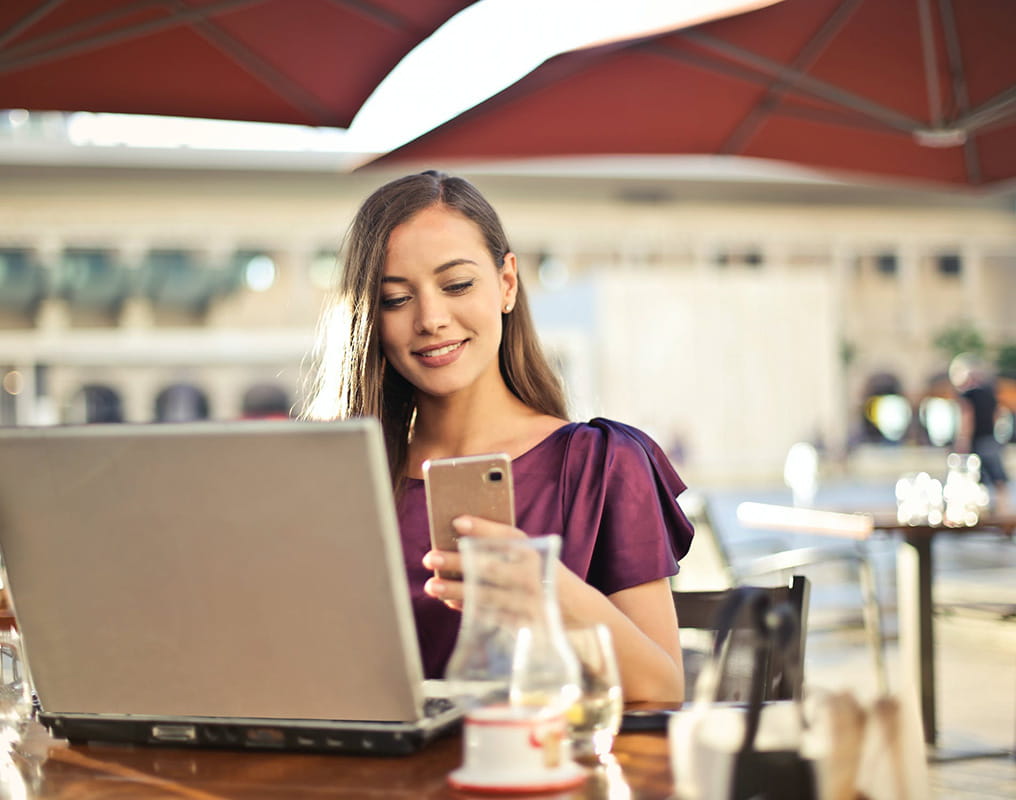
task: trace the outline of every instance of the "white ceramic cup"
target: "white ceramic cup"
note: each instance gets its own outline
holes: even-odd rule
[[[474,709],[467,714],[464,726],[464,766],[471,774],[484,776],[494,782],[503,773],[506,783],[514,783],[521,774],[534,777],[556,770],[570,762],[566,724],[563,714],[533,707],[515,707],[507,705],[495,705]]]

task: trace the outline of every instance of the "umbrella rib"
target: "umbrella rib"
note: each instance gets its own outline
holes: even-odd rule
[[[51,42],[72,36],[81,30],[90,29],[109,20],[113,20],[149,7],[161,7],[165,3],[149,1],[137,4],[126,10],[90,19],[85,23],[69,27],[48,36],[39,38],[20,47],[9,50],[0,60],[0,74],[8,73],[97,49],[111,43],[133,39],[168,28],[177,27],[186,22],[198,20],[240,7],[261,4],[266,0],[222,0],[216,4],[187,10],[170,16],[128,26],[93,36],[66,42],[59,46],[50,46]]]
[[[843,27],[863,0],[844,0],[826,20],[818,31],[798,54],[790,64],[791,68],[798,72],[808,69],[825,49],[829,42]],[[720,152],[729,154],[740,152],[759,126],[765,114],[769,112],[787,89],[786,82],[778,80],[769,87],[762,99],[749,111],[720,148]]]
[[[963,113],[969,109],[969,100],[961,54],[961,50],[951,0],[940,0],[940,16],[944,31],[955,104],[958,112]]]
[[[740,62],[758,71],[765,77],[778,79],[792,91],[813,96],[821,100],[853,110],[870,117],[892,128],[909,131],[922,127],[919,122],[905,115],[807,75],[798,73],[786,66],[709,35],[696,31],[686,31],[680,36],[720,55]],[[675,51],[668,51],[675,57],[684,59],[686,54]]]
[[[44,17],[56,8],[63,4],[64,0],[50,0],[38,6],[15,23],[2,34],[0,34],[0,47],[2,47],[9,41],[17,37],[20,33],[29,28],[37,21]]]
[[[830,109],[806,109],[785,103],[771,113],[812,119],[831,124],[856,127],[868,130],[885,132],[887,126],[880,120],[865,114],[857,114],[849,116],[855,110],[845,107]],[[715,61],[692,53],[667,50],[653,44],[648,43],[639,48],[647,52],[686,61],[696,66],[732,76],[736,79],[756,83],[764,87],[771,85],[768,77],[724,61]],[[913,127],[889,126],[891,131],[911,135]]]
[[[960,45],[951,0],[940,0],[939,9],[943,29],[950,72],[956,117],[953,126],[959,123],[962,118],[969,110],[969,98],[961,56]],[[972,137],[968,137],[963,144],[964,161],[968,175],[972,183],[980,183],[982,174],[977,146]]]
[[[1016,112],[1016,87],[1011,87],[992,98],[956,121],[957,126],[967,132],[972,132]]]
[[[401,31],[406,30],[411,27],[405,18],[361,0],[329,0],[334,5],[343,6],[362,14],[387,27]]]
[[[941,92],[938,75],[938,66],[935,51],[934,35],[929,0],[917,0],[920,25],[920,36],[923,55],[926,86],[928,97],[930,119],[932,126],[936,128],[941,126],[943,118],[942,109]]]
[[[772,114],[776,115],[810,120],[828,124],[891,135],[912,136],[912,132],[894,129],[887,132],[885,126],[868,117],[860,116],[851,116],[841,111],[823,109],[787,104],[783,104]]]
[[[195,29],[211,43],[226,53],[255,77],[285,100],[322,125],[329,124],[330,113],[327,107],[268,63],[258,57],[240,42],[210,20],[204,19],[195,22]],[[179,0],[175,0],[175,4],[179,6]]]
[[[27,55],[51,53],[56,47],[72,42],[78,34],[90,31],[147,9],[161,7],[161,0],[140,0],[128,7],[120,6],[111,11],[100,14],[90,15],[76,23],[64,26],[50,33],[30,38],[26,41],[5,51],[3,61],[12,61]],[[9,35],[4,41],[10,40]]]

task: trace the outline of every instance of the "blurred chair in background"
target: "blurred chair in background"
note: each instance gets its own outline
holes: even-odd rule
[[[762,701],[798,699],[802,696],[805,648],[810,598],[810,583],[806,577],[796,574],[787,585],[763,587],[769,594],[772,605],[789,604],[798,619],[797,639],[786,653],[770,647],[764,672],[756,677],[763,682]],[[684,648],[687,698],[692,699],[694,686],[705,660],[709,658],[715,638],[720,611],[730,596],[731,589],[679,591],[672,592],[684,643],[687,631],[707,632],[706,641],[697,647]],[[750,693],[754,662],[754,632],[752,620],[742,614],[735,622],[731,635],[731,647],[716,699],[722,701],[748,701]],[[789,652],[795,663],[791,665],[784,661]]]
[[[724,590],[739,585],[769,579],[785,587],[792,576],[808,568],[838,564],[856,571],[861,598],[861,613],[879,690],[888,691],[881,608],[878,595],[875,570],[865,544],[872,531],[872,519],[865,515],[839,513],[757,503],[741,503],[737,510],[738,522],[746,527],[776,531],[833,535],[845,539],[830,544],[779,550],[750,558],[735,560],[725,545],[711,518],[707,501],[701,494],[689,491],[681,495],[681,506],[695,525],[696,534],[690,551],[681,561],[681,571],[672,581],[672,587],[679,592]],[[686,622],[678,613],[683,630]]]

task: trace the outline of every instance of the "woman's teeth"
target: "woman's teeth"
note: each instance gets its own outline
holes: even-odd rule
[[[452,344],[432,350],[421,352],[419,355],[426,358],[444,355],[453,351],[462,345],[462,341],[458,343]]]

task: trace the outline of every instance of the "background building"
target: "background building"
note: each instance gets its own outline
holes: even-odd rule
[[[1016,341],[1016,215],[1012,195],[973,196],[786,179],[702,176],[665,162],[629,161],[623,169],[607,163],[588,173],[542,167],[464,172],[487,193],[501,213],[526,277],[542,336],[566,379],[576,417],[606,414],[649,429],[697,481],[768,480],[780,475],[788,448],[796,441],[812,441],[836,463],[865,442],[946,445],[952,412],[921,403],[941,391],[950,353],[935,340],[975,332],[991,350]],[[317,319],[336,275],[336,250],[359,201],[392,173],[366,171],[348,174],[324,156],[126,151],[73,148],[26,151],[7,141],[0,174],[0,424],[241,418],[290,413],[302,404]],[[888,395],[904,402],[871,402]]]

